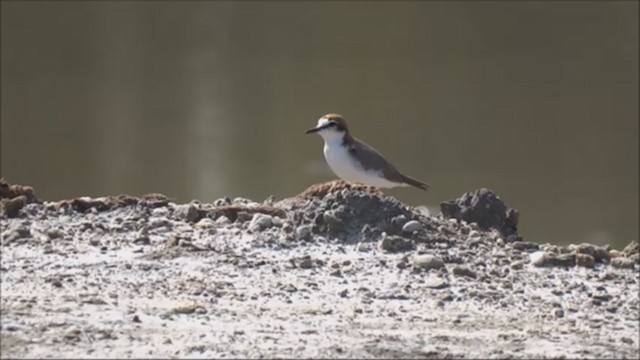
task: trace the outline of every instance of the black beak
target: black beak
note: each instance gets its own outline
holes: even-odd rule
[[[322,127],[318,127],[310,129],[309,129],[305,131],[305,134],[308,134],[316,132],[322,130]]]

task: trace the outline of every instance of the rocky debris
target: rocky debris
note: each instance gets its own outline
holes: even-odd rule
[[[446,201],[440,204],[441,211],[445,218],[453,218],[466,221],[468,223],[476,223],[481,229],[486,230],[495,229],[501,232],[507,240],[513,234],[517,240],[517,225],[519,217],[517,210],[508,208],[497,195],[487,188],[481,189],[467,193],[458,199]]]
[[[241,198],[222,198],[210,203],[176,204],[164,196],[88,198],[28,204],[14,217],[2,217],[2,310],[3,324],[2,351],[5,357],[37,357],[46,352],[68,357],[85,357],[92,352],[111,357],[174,357],[194,353],[199,357],[378,357],[420,358],[434,354],[443,357],[503,357],[556,358],[615,357],[638,358],[638,276],[640,248],[635,241],[621,251],[591,244],[562,246],[525,241],[516,234],[513,213],[497,204],[500,198],[479,190],[452,201],[471,218],[446,217],[408,206],[369,187],[338,181],[314,186],[295,197],[276,201],[272,197],[261,203]],[[540,329],[521,336],[514,329]],[[42,339],[28,347],[21,345],[28,339]],[[470,219],[491,220],[480,225]],[[378,329],[396,329],[393,335]],[[477,348],[478,338],[486,345]]]

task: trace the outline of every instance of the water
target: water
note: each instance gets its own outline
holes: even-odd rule
[[[333,179],[322,157],[320,137],[303,134],[326,112],[344,114],[354,134],[379,150],[408,175],[432,184],[431,192],[400,188],[386,192],[411,205],[425,204],[436,211],[440,202],[480,187],[488,187],[521,212],[521,233],[530,241],[564,243],[588,241],[622,246],[638,237],[638,2],[265,2],[2,2],[1,154],[2,176],[11,182],[32,185],[40,198],[51,200],[87,195],[163,193],[180,201],[211,201],[222,196],[240,196],[260,200],[272,194],[279,198],[295,195],[311,184]]]

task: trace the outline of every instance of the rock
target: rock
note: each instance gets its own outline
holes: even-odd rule
[[[449,285],[445,280],[439,277],[434,277],[436,278],[430,278],[425,281],[425,286],[428,288],[438,289],[442,289],[448,287]]]
[[[591,268],[594,266],[595,262],[595,258],[592,256],[588,254],[582,253],[577,253],[575,256],[575,261],[577,266],[588,267],[586,268]]]
[[[575,265],[575,254],[571,253],[567,254],[559,254],[557,255],[553,253],[542,251],[538,251],[530,254],[530,258],[532,265],[539,267],[556,266],[562,266],[571,267]]]
[[[236,222],[241,224],[253,219],[253,217],[248,212],[244,211],[238,211],[236,217]]]
[[[462,266],[455,266],[452,270],[453,274],[459,276],[463,276],[472,278],[476,278],[476,273],[472,270],[466,267]]]
[[[256,213],[251,221],[249,225],[249,230],[252,232],[259,232],[271,227],[273,225],[272,216],[260,213]]]
[[[613,249],[612,248],[609,252],[609,257],[612,258],[616,258],[624,255],[623,254],[621,251]]]
[[[636,254],[640,254],[640,242],[636,241],[631,241],[622,251],[622,253],[626,255],[625,256],[629,257],[632,255]]]
[[[308,240],[310,237],[312,230],[312,226],[310,225],[303,225],[296,228],[296,239],[301,240]]]
[[[421,255],[416,255],[413,260],[413,267],[416,269],[425,269],[425,270],[442,268],[445,266],[443,261],[435,256],[427,254]]]
[[[343,229],[344,225],[342,221],[337,216],[335,211],[330,210],[323,213],[323,219],[324,223],[328,226],[329,230],[334,231],[339,231]]]
[[[298,267],[304,269],[308,269],[313,267],[313,262],[310,256],[307,255],[296,261]]]
[[[187,301],[182,301],[177,303],[172,307],[171,311],[176,314],[190,314],[196,311],[197,308],[201,307],[196,301],[190,300],[185,300]]]
[[[138,237],[134,240],[133,241],[134,244],[141,245],[150,245],[151,243],[150,238],[147,236],[142,236]]]
[[[571,251],[573,251],[577,254],[586,254],[592,256],[594,260],[599,262],[608,261],[610,257],[608,252],[609,248],[586,243],[582,243],[578,245],[572,244],[566,247]]]
[[[201,219],[196,223],[195,223],[194,227],[202,229],[212,228],[216,226],[216,221],[212,220],[211,218],[205,217]],[[226,220],[226,216],[221,218],[225,218]]]
[[[366,252],[370,250],[370,247],[368,243],[363,242],[359,242],[356,246],[356,250],[359,252]]]
[[[611,264],[613,267],[625,269],[633,269],[634,267],[635,261],[632,259],[625,257],[618,257],[611,260]]]
[[[393,253],[394,252],[408,251],[414,249],[414,245],[412,241],[399,236],[387,236],[385,235],[379,244],[379,248],[384,251]]]
[[[534,251],[539,249],[539,244],[531,242],[522,241],[520,242],[514,242],[512,246],[514,250],[515,249],[521,251]]]
[[[20,195],[11,199],[4,199],[0,200],[0,216],[5,216],[9,218],[13,218],[18,216],[19,210],[23,208],[27,203],[27,197],[24,195]]]
[[[483,188],[475,191],[466,193],[457,199],[443,202],[440,205],[442,213],[445,218],[453,218],[466,221],[468,223],[477,223],[480,228],[484,230],[488,230],[494,228],[501,232],[504,237],[517,233],[518,214],[517,210],[507,208],[500,198],[490,190]]]
[[[47,236],[52,240],[56,239],[61,238],[63,237],[63,233],[62,231],[58,229],[52,228],[47,231]]]
[[[193,223],[197,222],[201,217],[200,211],[198,209],[194,204],[189,204],[187,205],[181,205],[176,208],[176,214],[179,218],[183,218],[188,222]]]
[[[402,227],[402,231],[407,233],[411,233],[415,231],[419,231],[423,230],[423,227],[421,223],[415,220],[412,220],[408,222]]]

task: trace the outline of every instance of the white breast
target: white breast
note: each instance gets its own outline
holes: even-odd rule
[[[363,183],[364,184],[382,188],[401,186],[401,184],[391,182],[385,179],[379,172],[373,171],[365,171],[359,162],[353,158],[353,157],[342,144],[341,138],[339,141],[326,141],[323,149],[325,158],[330,168],[337,176],[346,181]]]

